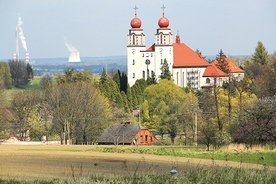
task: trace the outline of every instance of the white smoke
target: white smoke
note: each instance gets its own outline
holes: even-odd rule
[[[73,45],[69,43],[66,37],[64,37],[65,44],[69,51],[70,52],[78,52],[78,51]]]
[[[26,40],[23,32],[22,25],[23,27],[23,21],[22,23],[21,17],[19,17],[16,28],[16,30],[21,41],[22,45],[26,52],[27,50],[28,52]]]

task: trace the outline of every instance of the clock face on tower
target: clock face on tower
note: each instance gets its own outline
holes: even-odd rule
[[[163,48],[160,48],[159,51],[161,55],[163,52]]]

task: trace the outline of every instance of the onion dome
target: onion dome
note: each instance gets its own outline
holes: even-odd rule
[[[134,28],[140,28],[142,24],[141,20],[138,18],[136,17],[132,19],[130,23],[131,27]]]
[[[164,16],[160,18],[158,22],[159,27],[162,28],[167,28],[169,25],[169,20],[165,17]]]

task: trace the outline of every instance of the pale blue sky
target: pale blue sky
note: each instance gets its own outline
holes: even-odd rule
[[[138,16],[142,22],[142,27],[146,36],[146,41],[147,47],[154,43],[154,36],[158,27],[157,21],[162,15],[161,5],[166,5],[165,15],[170,21],[170,27],[174,36],[179,32],[181,36],[181,41],[189,46],[193,49],[199,49],[205,55],[216,55],[221,48],[228,55],[249,55],[253,54],[258,41],[262,41],[269,53],[276,50],[276,0],[102,0],[98,1],[94,0],[0,0],[0,59],[11,59],[15,50],[15,28],[17,24],[18,17],[21,16],[23,23],[23,30],[31,58],[35,58],[68,57],[68,51],[63,39],[66,37],[70,43],[80,51],[81,56],[103,56],[126,55],[127,35],[130,28],[130,22],[134,15],[134,5],[138,6]],[[23,59],[24,51],[20,44],[20,54]]]

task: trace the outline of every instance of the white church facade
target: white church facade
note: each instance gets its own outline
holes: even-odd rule
[[[146,79],[155,75],[158,81],[161,72],[161,68],[165,60],[167,61],[173,79],[176,84],[181,87],[190,87],[193,89],[200,89],[204,87],[209,87],[213,86],[212,81],[214,81],[214,77],[219,79],[219,81],[223,81],[226,75],[226,74],[219,70],[216,66],[209,63],[199,54],[180,41],[180,36],[177,34],[174,41],[173,35],[169,26],[169,20],[163,15],[158,21],[159,26],[155,35],[155,43],[150,46],[151,47],[146,48],[145,41],[146,38],[141,27],[142,23],[140,19],[137,16],[135,8],[135,17],[130,21],[131,28],[129,29],[127,49],[127,66],[128,84],[131,86],[135,84],[136,80],[141,79]],[[240,69],[239,72],[244,73]]]

